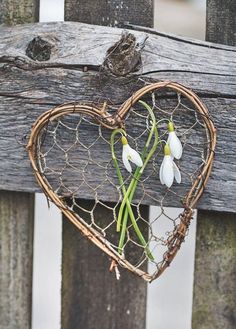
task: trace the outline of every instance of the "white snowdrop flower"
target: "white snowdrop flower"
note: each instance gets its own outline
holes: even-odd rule
[[[173,122],[170,121],[168,124],[169,135],[167,141],[167,142],[169,145],[171,152],[171,154],[174,158],[179,159],[181,158],[182,154],[182,145],[178,137],[177,136],[175,131]]]
[[[129,161],[130,161],[136,165],[136,166],[141,167],[143,166],[143,162],[141,158],[141,157],[137,151],[130,147],[126,138],[123,135],[121,140],[123,145],[122,157],[123,163],[127,171],[131,173],[132,171],[131,165],[130,165]]]
[[[173,163],[174,177],[177,183],[180,184],[181,182],[181,174],[179,169],[173,160],[172,159]]]
[[[161,184],[164,185],[165,185],[169,188],[171,187],[175,179],[177,183],[180,183],[181,181],[181,175],[179,169],[176,164],[175,164],[171,155],[171,151],[169,146],[167,143],[164,148],[164,158],[160,167],[159,175]]]

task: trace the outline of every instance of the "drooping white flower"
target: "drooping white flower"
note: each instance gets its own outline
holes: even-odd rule
[[[173,163],[174,177],[177,183],[180,184],[181,182],[181,175],[180,171],[178,167],[172,159]]]
[[[174,158],[179,159],[181,158],[182,154],[182,145],[178,137],[177,136],[175,131],[173,122],[170,121],[168,124],[169,135],[167,141],[167,142],[169,145],[171,152],[171,154]]]
[[[132,170],[131,166],[129,162],[130,161],[136,165],[136,166],[141,167],[143,166],[143,162],[141,158],[141,157],[137,151],[130,147],[126,138],[123,135],[121,140],[123,145],[122,157],[123,163],[127,171],[131,173],[132,171]]]
[[[172,157],[170,148],[168,144],[169,143],[167,143],[164,148],[164,157],[162,163],[160,167],[159,173],[160,181],[162,185],[166,185],[169,189],[171,187],[175,179],[177,183],[180,183],[181,181],[181,175],[179,169],[173,160],[173,157]]]

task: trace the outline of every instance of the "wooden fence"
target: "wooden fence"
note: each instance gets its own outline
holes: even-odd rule
[[[149,76],[158,80],[171,79],[189,86],[201,96],[209,109],[218,129],[218,144],[212,176],[207,190],[199,205],[198,217],[192,329],[232,329],[236,327],[236,222],[235,218],[236,206],[236,152],[235,47],[235,24],[236,8],[234,0],[207,0],[207,40],[224,44],[216,44],[168,35],[153,30],[153,0],[120,1],[76,0],[65,0],[65,20],[85,23],[129,28],[139,38],[149,35],[149,43],[155,51],[144,51],[145,70],[120,77],[109,77],[105,88],[99,87],[97,75],[109,46],[118,40],[121,32],[116,28],[70,23],[31,24],[14,27],[0,27],[0,187],[0,288],[0,329],[31,329],[31,306],[34,206],[34,192],[38,191],[25,150],[20,144],[20,139],[28,130],[38,115],[54,106],[67,101],[111,98],[119,104],[138,87],[137,76]],[[86,239],[78,239],[78,232],[64,219],[63,226],[62,282],[62,306],[61,329],[103,329],[128,328],[145,329],[147,283],[124,272],[119,284],[107,273],[108,259]],[[7,25],[38,22],[39,14],[39,0],[0,0],[0,23]],[[34,61],[34,54],[29,58],[26,53],[29,42],[39,35],[50,44],[44,61]],[[109,303],[112,307],[108,312],[106,307]],[[144,211],[148,212],[148,207],[143,205]],[[105,210],[98,215],[106,216]],[[82,204],[89,200],[80,200]]]

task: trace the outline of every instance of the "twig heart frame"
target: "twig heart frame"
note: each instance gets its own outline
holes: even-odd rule
[[[109,115],[105,107],[99,108],[90,104],[75,103],[65,104],[59,106],[42,114],[33,125],[27,147],[31,164],[37,181],[47,198],[59,208],[69,221],[73,223],[82,233],[86,237],[90,240],[111,258],[114,264],[121,266],[150,282],[159,277],[172,261],[180,247],[187,233],[190,222],[192,218],[194,209],[205,188],[211,172],[216,144],[216,130],[207,109],[198,96],[188,88],[177,83],[167,81],[150,84],[145,86],[136,92],[128,99],[123,103],[114,115]],[[101,126],[111,131],[118,128],[123,128],[125,123],[126,118],[131,109],[143,97],[153,92],[165,91],[166,90],[173,91],[185,97],[191,104],[198,115],[200,115],[204,125],[208,142],[208,146],[200,172],[194,178],[191,188],[187,190],[183,202],[184,209],[179,216],[180,220],[171,233],[165,243],[167,250],[164,254],[162,262],[160,262],[153,273],[148,272],[147,268],[135,265],[118,252],[113,243],[106,238],[101,232],[94,227],[90,225],[79,215],[70,206],[65,200],[65,196],[61,195],[54,190],[47,177],[42,171],[42,167],[38,155],[39,142],[42,132],[47,128],[48,124],[68,115],[80,114],[94,120]]]

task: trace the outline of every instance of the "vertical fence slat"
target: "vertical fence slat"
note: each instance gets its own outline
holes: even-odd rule
[[[197,232],[195,262],[194,285],[193,310],[192,321],[192,329],[232,329],[236,328],[236,235],[236,215],[224,212],[199,211],[197,221]],[[224,1],[218,0],[207,0],[207,23],[206,40],[231,45],[235,45],[235,36],[236,30],[235,26],[236,8],[236,4],[234,0],[228,0]]]
[[[236,218],[235,214],[220,213],[207,211],[200,211],[198,215],[197,224],[197,237],[195,267],[194,290],[193,315],[192,321],[193,329],[220,329],[224,328],[231,329],[236,329],[236,237]]]
[[[31,329],[31,305],[32,273],[33,236],[34,198],[34,194],[1,191],[0,194],[0,329]]]
[[[89,241],[82,236],[68,221],[64,220],[63,225],[63,235],[62,298],[62,329],[77,329],[81,328],[92,329],[102,329],[106,328],[113,329],[124,328],[129,329],[133,328],[140,329],[144,329],[146,320],[146,283],[125,270],[120,269],[121,277],[119,281],[116,280],[115,274],[109,272],[110,261],[107,256]],[[95,214],[97,223],[105,218],[109,219],[107,209],[103,207],[97,208]],[[80,200],[80,206],[88,208],[90,201],[86,200]],[[148,207],[143,207],[142,212],[148,214]]]
[[[106,328],[113,329],[124,328],[129,329],[133,328],[140,329],[145,329],[146,323],[146,300],[147,286],[145,282],[124,270],[122,272],[121,279],[118,283],[113,274],[109,273],[109,262],[108,257],[101,252],[87,240],[69,223],[64,218],[63,225],[63,244],[62,267],[62,329],[102,329]],[[129,0],[119,1],[110,1],[86,0],[82,1],[74,0],[65,0],[65,14],[66,20],[70,20],[103,25],[110,25],[114,26],[126,21],[135,24],[153,26],[153,4],[152,0],[137,0],[134,2]],[[98,219],[109,215],[104,208],[98,210]],[[148,207],[143,206],[141,212],[148,214]],[[79,200],[81,205],[90,201]]]
[[[23,193],[0,191],[0,329],[31,329],[32,275],[34,213],[34,195],[29,193]],[[29,23],[38,21],[39,17],[39,0],[0,0],[0,24],[12,25],[24,23]]]
[[[207,0],[206,31],[206,40],[213,42],[225,44],[235,46],[236,44],[236,0]]]
[[[100,25],[111,26],[118,26],[120,23],[127,22],[134,24],[151,27],[153,24],[153,17],[154,13],[153,6],[153,0],[135,0],[137,1],[129,0],[113,0],[109,1],[105,0],[65,0],[65,20],[70,21],[77,21],[85,23]]]
[[[37,22],[39,19],[39,0],[0,0],[0,24],[13,25],[17,24],[30,23]]]

